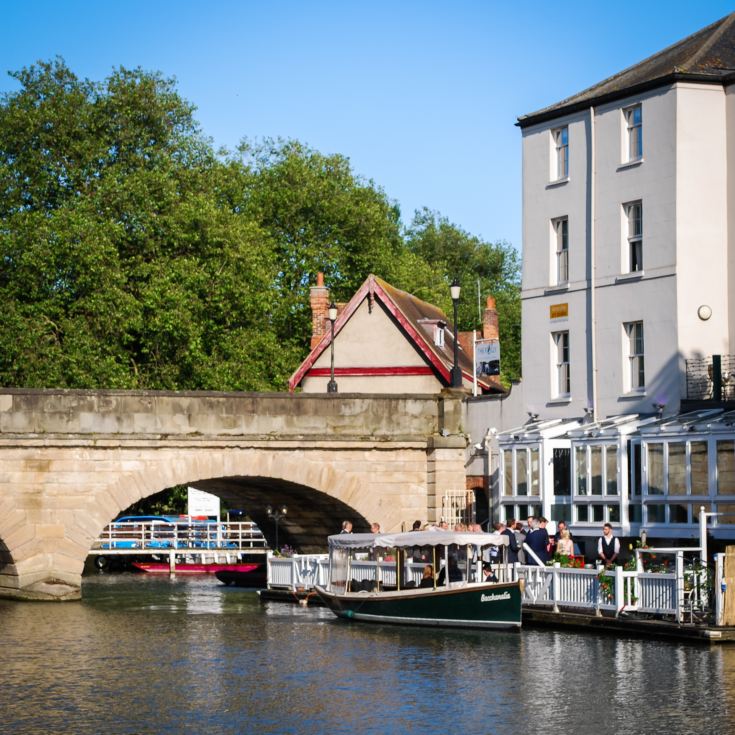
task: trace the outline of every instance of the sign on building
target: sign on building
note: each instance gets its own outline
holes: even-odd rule
[[[484,376],[496,376],[500,374],[500,347],[498,339],[485,339],[475,341],[475,369],[477,377]]]
[[[220,500],[218,496],[202,491],[190,486],[188,488],[188,516],[200,516],[213,517],[219,520],[220,516]]]

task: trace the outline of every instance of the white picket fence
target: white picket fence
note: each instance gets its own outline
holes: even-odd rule
[[[675,562],[671,572],[645,572],[639,562],[639,570],[625,571],[621,566],[604,572],[601,568],[563,568],[558,565],[550,566],[512,565],[510,578],[522,580],[523,605],[547,607],[555,611],[565,609],[600,614],[604,612],[619,615],[626,612],[666,616],[680,623],[699,621],[712,605],[719,606],[719,585],[715,585],[715,601],[709,600],[704,573],[685,572],[683,552],[675,552]],[[327,554],[313,555],[295,555],[289,558],[269,556],[268,561],[268,587],[275,589],[311,589],[316,585],[327,586],[329,570],[329,559]],[[379,579],[385,585],[396,585],[396,567],[394,562],[363,560],[353,560],[350,565],[350,578],[358,581]],[[406,565],[409,579],[419,584],[424,565],[422,561]]]

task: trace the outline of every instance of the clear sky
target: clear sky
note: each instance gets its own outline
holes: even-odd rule
[[[410,0],[302,0],[0,0],[0,92],[16,90],[19,85],[5,73],[60,55],[78,76],[101,81],[115,66],[142,67],[177,79],[180,94],[198,107],[197,116],[205,132],[219,146],[234,148],[242,138],[283,137],[298,139],[325,153],[346,155],[359,175],[372,180],[400,205],[405,223],[417,208],[428,206],[472,234],[521,247],[521,139],[516,117],[561,100],[646,57],[735,10],[732,3],[715,0],[644,0],[632,3],[587,0],[506,2]]]

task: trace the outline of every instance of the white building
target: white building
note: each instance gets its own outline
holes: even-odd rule
[[[570,98],[518,119],[523,138],[523,239],[522,324],[523,382],[514,395],[530,418],[523,427],[487,423],[499,431],[495,515],[519,518],[532,511],[571,522],[576,535],[598,537],[602,521],[610,521],[623,536],[637,536],[644,527],[649,536],[696,538],[701,507],[720,514],[713,535],[735,539],[735,413],[727,414],[724,399],[735,397],[735,361],[728,363],[735,341],[735,303],[730,299],[735,275],[735,13],[638,64]],[[722,383],[718,383],[718,369],[711,356],[722,356]],[[711,410],[685,417],[682,413],[706,407]],[[485,401],[487,416],[493,416],[492,402]]]

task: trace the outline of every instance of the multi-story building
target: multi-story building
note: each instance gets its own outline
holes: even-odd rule
[[[621,534],[689,538],[697,536],[701,507],[717,515],[713,535],[735,539],[735,412],[728,413],[726,400],[735,380],[725,357],[735,352],[735,303],[731,298],[735,276],[735,13],[647,59],[562,102],[519,118],[523,141],[523,381],[516,393],[530,419],[518,428],[499,427],[495,513],[504,518],[540,513],[572,522],[577,535],[598,536],[602,521],[611,521]],[[694,397],[692,377],[698,368],[700,381]],[[693,413],[691,398],[705,399]]]

